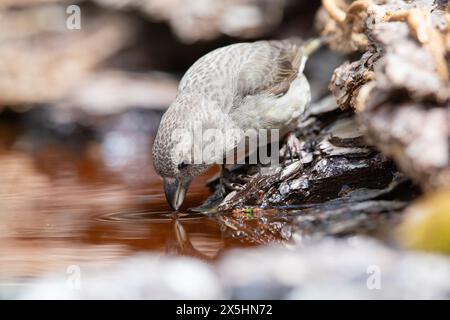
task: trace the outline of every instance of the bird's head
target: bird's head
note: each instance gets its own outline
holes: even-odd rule
[[[164,184],[164,190],[167,201],[173,210],[177,210],[181,207],[190,184],[195,177],[206,171],[209,166],[195,163],[193,153],[193,145],[192,136],[189,130],[184,130],[186,122],[186,117],[179,117],[179,113],[168,110],[163,117],[154,142],[152,152],[153,160],[153,164],[157,173],[163,178]]]

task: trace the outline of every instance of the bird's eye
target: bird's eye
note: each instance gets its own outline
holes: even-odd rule
[[[185,162],[182,162],[182,163],[178,165],[178,169],[181,170],[187,167],[189,165]]]

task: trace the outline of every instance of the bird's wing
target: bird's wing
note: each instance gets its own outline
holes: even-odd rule
[[[303,61],[302,47],[294,43],[287,41],[261,41],[252,44],[252,54],[248,55],[247,60],[242,67],[239,74],[238,86],[239,96],[244,97],[248,95],[268,94],[279,95],[284,95],[289,89],[291,83],[302,70]]]

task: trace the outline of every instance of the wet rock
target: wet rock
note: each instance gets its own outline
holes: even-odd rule
[[[401,214],[407,203],[399,201],[372,200],[356,202],[332,201],[323,203],[303,210],[295,211],[298,215],[293,224],[293,229],[302,238],[319,238],[327,236],[347,236],[357,234],[368,234],[377,236],[377,232],[389,233],[387,231],[392,231],[395,226],[398,225]]]
[[[302,177],[294,180],[286,181],[285,181],[280,184],[279,191],[282,196],[285,196],[292,192],[300,190],[307,190],[309,186],[309,182],[307,178],[308,177]]]
[[[368,145],[365,140],[359,124],[350,112],[336,111],[337,105],[327,97],[323,101],[318,102],[319,106],[312,106],[308,116],[300,125],[296,132],[301,150],[301,159],[290,163],[290,157],[285,156],[280,159],[282,166],[281,171],[269,172],[265,174],[246,172],[250,179],[241,180],[242,188],[226,198],[219,207],[222,210],[228,210],[238,206],[246,205],[273,206],[317,203],[341,197],[340,193],[344,185],[351,190],[363,188],[368,189],[381,189],[389,185],[397,172],[392,162]],[[240,172],[232,172],[228,178],[237,181],[239,176],[243,174],[242,168]],[[324,107],[324,103],[334,105],[334,107]]]
[[[280,180],[284,180],[290,177],[295,173],[301,168],[302,168],[302,163],[301,161],[297,161],[293,163],[288,165],[281,173],[279,178]]]

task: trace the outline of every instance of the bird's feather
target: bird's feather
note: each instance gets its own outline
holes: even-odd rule
[[[239,89],[242,96],[249,95],[266,94],[283,95],[288,91],[292,82],[297,76],[300,71],[302,60],[302,48],[295,44],[285,41],[261,41],[253,44],[255,52],[246,62],[243,66],[239,74]]]

